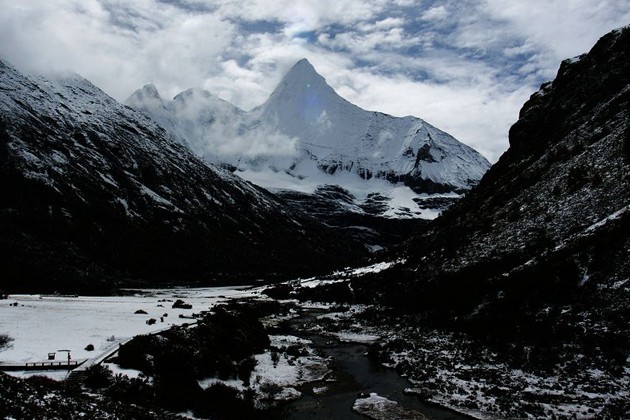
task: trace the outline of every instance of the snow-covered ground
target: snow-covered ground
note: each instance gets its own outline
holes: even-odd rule
[[[395,261],[385,262],[381,262],[366,266],[354,268],[349,267],[343,270],[336,271],[327,276],[323,277],[322,276],[303,279],[297,279],[300,281],[291,281],[287,282],[295,287],[312,288],[347,281],[351,278],[370,273],[378,273],[388,269],[398,264],[404,263],[406,260],[401,258]]]
[[[401,420],[427,420],[430,419],[421,413],[411,410],[406,409],[402,407],[396,402],[380,396],[375,393],[371,393],[369,396],[357,399],[352,407],[353,411],[375,420],[387,420],[395,418]]]
[[[56,352],[56,361],[67,361],[67,354],[58,350],[70,350],[72,360],[91,358],[115,349],[119,343],[136,335],[156,332],[174,325],[195,322],[189,318],[180,318],[179,315],[190,317],[194,313],[206,310],[227,298],[244,297],[257,293],[239,287],[139,290],[128,296],[86,297],[70,297],[39,295],[10,295],[8,299],[0,301],[0,334],[7,334],[14,339],[12,347],[0,354],[0,362],[7,364],[46,361],[49,353]],[[192,309],[175,309],[171,306],[178,298],[192,305]],[[88,344],[94,345],[94,351],[84,350]],[[150,325],[145,322],[153,317],[157,323]],[[134,314],[138,310],[143,310],[147,314]],[[47,374],[54,375],[51,370]]]

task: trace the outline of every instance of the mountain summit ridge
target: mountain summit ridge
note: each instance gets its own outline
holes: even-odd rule
[[[199,114],[207,113],[211,118],[192,117],[187,119],[177,116],[181,113],[175,101],[164,103],[172,115],[167,117],[149,101],[145,103],[137,92],[125,103],[161,122],[184,143],[208,160],[230,166],[247,180],[274,191],[286,189],[312,193],[319,185],[334,184],[348,190],[356,197],[359,205],[372,193],[378,193],[388,200],[389,210],[382,213],[388,217],[411,217],[434,218],[437,212],[430,209],[431,205],[420,203],[423,194],[448,194],[452,198],[464,193],[477,183],[490,166],[489,162],[475,150],[459,142],[451,136],[417,117],[396,117],[380,112],[365,110],[341,97],[315,69],[307,59],[301,59],[287,72],[264,103],[250,111],[239,113],[199,104],[196,108]],[[404,202],[397,202],[394,195],[407,197]]]
[[[279,96],[281,92],[285,92],[298,91],[302,88],[325,91],[333,93],[338,96],[334,89],[329,85],[324,77],[318,73],[312,64],[305,58],[303,58],[293,65],[289,71],[284,76],[272,92],[267,102],[272,98]]]

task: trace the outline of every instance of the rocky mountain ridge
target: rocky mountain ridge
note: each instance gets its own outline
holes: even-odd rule
[[[519,120],[510,131],[510,148],[482,179],[478,187],[427,227],[407,245],[404,251],[405,262],[375,277],[366,297],[375,294],[407,307],[436,310],[441,321],[495,334],[545,334],[531,323],[531,317],[539,318],[558,330],[579,323],[590,325],[589,334],[602,328],[610,334],[617,334],[618,317],[629,318],[628,307],[619,303],[630,293],[630,263],[626,257],[630,249],[630,152],[630,29],[624,28],[604,36],[588,54],[563,62],[554,81],[543,85],[522,108]],[[382,284],[388,284],[387,293],[377,292]]]
[[[588,54],[563,62],[554,81],[543,85],[522,108],[518,121],[510,130],[510,148],[485,176],[475,190],[416,240],[413,248],[429,238],[448,239],[448,233],[460,233],[457,241],[439,249],[444,266],[435,273],[459,271],[482,265],[495,268],[479,277],[507,276],[526,267],[531,267],[564,250],[582,238],[595,237],[610,224],[622,223],[630,198],[630,178],[628,149],[630,128],[630,114],[628,104],[630,100],[630,59],[629,55],[630,31],[625,28],[604,36]],[[577,271],[593,281],[604,267],[597,267],[590,252],[582,250],[583,257],[575,256]],[[618,280],[627,275],[625,261],[618,261],[617,268],[622,269],[614,278]],[[426,255],[415,255],[410,251],[410,264],[418,264]],[[513,271],[504,271],[510,266]]]

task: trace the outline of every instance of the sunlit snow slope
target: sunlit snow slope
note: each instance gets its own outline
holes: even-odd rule
[[[226,164],[237,170],[239,175],[261,186],[277,191],[287,189],[311,194],[319,186],[328,184],[341,186],[352,194],[358,207],[366,201],[371,193],[378,193],[385,201],[380,216],[434,218],[446,201],[426,201],[428,195],[453,198],[473,187],[490,166],[487,160],[474,150],[419,118],[409,116],[401,118],[362,109],[339,96],[304,58],[288,72],[264,104],[247,113],[204,91],[190,90],[176,96],[173,101],[164,101],[151,84],[137,91],[127,100],[127,104],[148,114],[196,152],[211,161]]]

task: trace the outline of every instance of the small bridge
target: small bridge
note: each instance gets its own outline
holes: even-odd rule
[[[78,359],[80,360],[69,361],[62,361],[52,362],[50,361],[36,362],[16,363],[6,364],[0,363],[0,371],[29,371],[52,370],[73,370],[84,363],[89,359]]]

